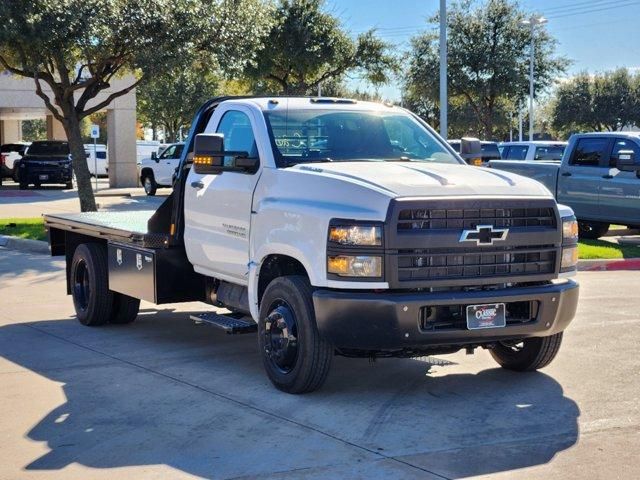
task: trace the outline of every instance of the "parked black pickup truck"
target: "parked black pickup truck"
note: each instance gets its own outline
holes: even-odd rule
[[[69,147],[67,141],[36,141],[29,146],[25,154],[19,164],[19,186],[22,191],[32,184],[37,188],[43,184],[65,184],[65,188],[69,189],[73,188],[73,175]]]

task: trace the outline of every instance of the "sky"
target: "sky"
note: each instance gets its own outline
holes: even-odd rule
[[[541,14],[549,20],[544,27],[558,40],[557,53],[574,61],[568,71],[569,75],[585,70],[590,72],[603,71],[624,67],[640,72],[640,0],[521,0],[520,4],[529,11]],[[398,51],[407,49],[410,37],[433,27],[425,21],[439,9],[439,0],[326,0],[329,11],[338,16],[346,29],[355,34],[374,28],[378,29],[378,35],[387,41],[394,43]],[[391,84],[377,89],[383,97],[390,100],[400,100],[399,86]],[[350,80],[350,86],[371,91],[376,90],[357,80]]]

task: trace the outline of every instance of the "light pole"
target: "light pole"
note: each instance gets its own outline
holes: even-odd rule
[[[447,27],[446,0],[440,0],[440,134],[446,141],[447,137],[448,123],[447,112],[448,108],[447,89]]]
[[[529,104],[529,141],[533,141],[534,125],[534,65],[535,43],[535,26],[545,24],[548,20],[541,16],[537,17],[532,15],[532,17],[521,22],[524,25],[530,26],[531,30],[530,60],[530,81]]]

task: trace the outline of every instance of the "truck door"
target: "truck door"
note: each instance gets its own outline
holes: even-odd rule
[[[253,194],[261,170],[253,174],[234,172],[224,172],[220,174],[199,174],[192,168],[187,179],[185,194],[185,230],[184,241],[188,257],[197,272],[207,275],[241,284],[248,284],[249,240],[249,232]],[[224,150],[233,151],[248,151],[250,156],[259,156],[255,138],[255,121],[250,110],[242,106],[220,107],[215,111],[204,133],[224,133]],[[233,158],[224,158],[225,164],[230,164]]]
[[[615,167],[620,150],[629,150],[634,151],[636,158],[640,158],[640,146],[632,139],[615,137],[609,164],[609,169],[603,179],[599,197],[600,215],[611,220],[625,224],[639,226],[640,222],[640,181],[635,172],[620,171]]]
[[[154,170],[156,178],[156,182],[161,185],[166,186],[172,185],[172,180],[175,169],[178,165],[182,149],[182,145],[171,145],[164,150],[158,158],[157,166]]]
[[[585,220],[601,220],[599,209],[599,193],[605,175],[609,174],[609,153],[611,149],[611,138],[602,136],[578,138],[567,163],[562,163],[559,170],[557,193],[557,202],[571,206],[577,218]]]

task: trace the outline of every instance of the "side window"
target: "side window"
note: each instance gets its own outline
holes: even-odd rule
[[[597,167],[599,166],[601,161],[605,156],[609,143],[609,138],[603,137],[601,138],[585,138],[579,139],[576,145],[575,151],[570,161],[570,165]]]
[[[528,149],[529,147],[525,145],[511,145],[508,152],[506,159],[517,160],[525,160],[527,155]]]
[[[177,145],[175,149],[174,155],[171,157],[175,159],[180,159],[182,154],[183,148],[184,150],[184,145]]]
[[[616,161],[618,157],[620,151],[625,150],[633,150],[636,159],[640,158],[640,148],[638,144],[628,139],[616,139],[615,142],[609,164],[612,168],[616,166]]]
[[[164,150],[160,157],[160,159],[169,159],[174,158],[174,153],[176,149],[175,145],[171,146],[170,146]]]
[[[249,157],[257,157],[257,146],[249,117],[244,113],[239,111],[231,110],[224,114],[215,132],[224,134],[224,149],[227,151],[248,152]],[[231,166],[233,161],[233,157],[229,156],[224,158],[224,166]]]

